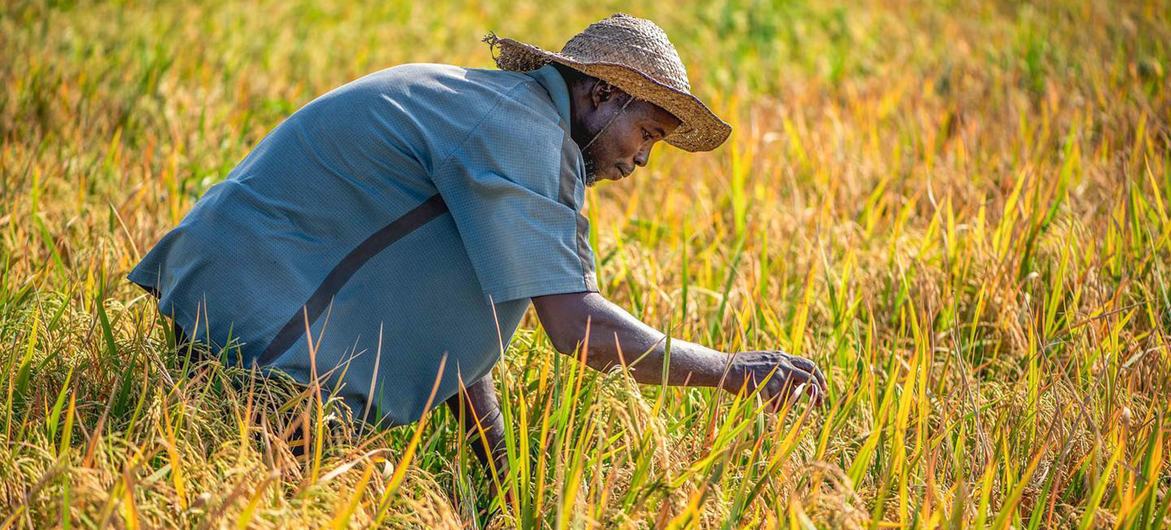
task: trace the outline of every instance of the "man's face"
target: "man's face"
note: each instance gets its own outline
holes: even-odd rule
[[[582,136],[588,145],[583,152],[586,169],[586,185],[592,185],[599,179],[618,180],[630,175],[637,166],[646,166],[653,145],[679,127],[679,120],[663,109],[651,103],[640,100],[627,101],[630,96],[613,87],[610,93],[593,94],[594,107],[583,117],[582,124],[585,132]]]

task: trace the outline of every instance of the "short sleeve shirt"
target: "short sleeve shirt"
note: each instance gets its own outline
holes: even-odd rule
[[[379,424],[404,424],[420,418],[435,381],[440,382],[432,407],[487,373],[504,351],[533,296],[597,290],[587,222],[581,212],[584,199],[584,162],[569,133],[569,92],[559,73],[551,66],[525,73],[414,64],[390,68],[348,83],[310,102],[271,131],[224,181],[210,188],[176,228],[163,237],[129,275],[130,280],[159,295],[159,308],[191,335],[218,345],[236,344],[242,363],[280,370],[306,383],[315,374],[348,403],[357,418]]]

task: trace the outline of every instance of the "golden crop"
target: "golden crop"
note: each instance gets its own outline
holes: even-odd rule
[[[14,0],[0,9],[0,527],[42,527],[513,527],[1155,528],[1171,526],[1171,128],[1171,7],[1166,1],[832,1],[740,0],[588,3],[490,2],[51,2]],[[780,347],[815,359],[832,379],[828,408],[769,416],[753,400],[704,390],[641,388],[619,373],[597,374],[556,353],[531,317],[518,333],[497,375],[510,429],[511,475],[493,479],[476,467],[449,412],[437,410],[423,426],[360,434],[346,429],[338,403],[256,386],[246,373],[210,363],[191,366],[167,344],[167,329],[150,298],[123,278],[139,257],[280,120],[320,93],[370,71],[405,62],[441,62],[489,68],[492,57],[479,39],[488,29],[554,49],[587,24],[618,10],[654,19],[665,28],[688,66],[693,89],[736,127],[731,141],[712,153],[691,154],[660,147],[632,179],[591,189],[588,208],[603,293],[672,335],[727,351]],[[319,437],[305,459],[294,459],[266,412],[283,405],[308,420]],[[510,493],[504,507],[488,493],[491,479]]]

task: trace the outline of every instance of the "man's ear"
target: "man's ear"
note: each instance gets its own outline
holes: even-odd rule
[[[594,108],[598,108],[603,103],[612,99],[622,92],[622,90],[603,80],[596,80],[595,84],[591,87],[590,94]]]

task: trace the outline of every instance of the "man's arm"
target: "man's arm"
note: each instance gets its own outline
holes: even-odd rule
[[[587,365],[598,370],[607,370],[623,364],[639,383],[661,384],[663,363],[666,356],[666,335],[647,325],[598,294],[586,292],[535,297],[533,302],[539,318],[557,350],[565,354],[574,354],[585,336],[588,322],[588,349],[583,356]],[[764,382],[763,396],[777,404],[807,390],[816,402],[820,402],[826,393],[825,377],[812,361],[777,351],[754,351],[730,355],[696,344],[672,338],[667,373],[667,385],[719,387],[734,393],[745,387],[751,391]]]
[[[662,382],[662,367],[666,353],[666,336],[595,293],[575,293],[532,298],[538,316],[557,350],[568,355],[578,353],[578,345],[585,336],[588,321],[590,338],[584,362],[596,370],[608,370],[623,364],[639,383],[657,384]],[[777,351],[753,351],[730,355],[682,340],[672,339],[667,379],[667,385],[719,387],[734,393],[743,388],[752,391],[762,382],[768,381],[761,393],[777,407],[805,387],[816,402],[821,402],[826,392],[825,377],[812,361]],[[476,454],[486,466],[490,454],[499,474],[506,474],[507,458],[503,442],[504,426],[492,378],[490,373],[446,401],[453,413],[462,418],[465,430]]]

